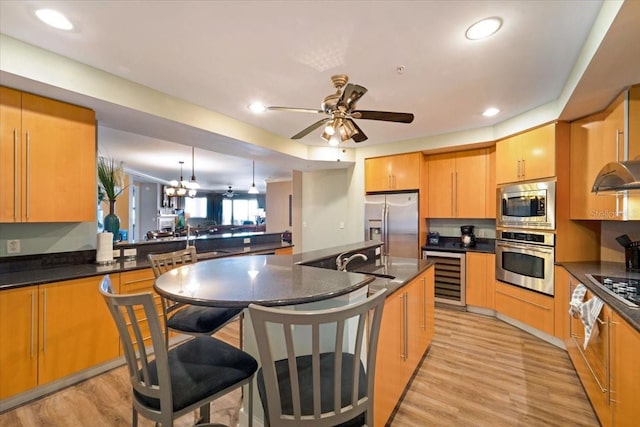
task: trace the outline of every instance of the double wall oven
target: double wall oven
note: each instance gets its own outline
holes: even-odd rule
[[[496,279],[511,284],[552,296],[554,295],[555,230],[555,181],[543,181],[541,182],[506,185],[498,188],[498,210],[496,248]]]

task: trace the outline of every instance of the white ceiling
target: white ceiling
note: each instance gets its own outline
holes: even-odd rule
[[[274,111],[256,116],[245,107],[253,101],[280,106],[319,108],[323,97],[334,92],[329,76],[344,73],[370,91],[358,102],[359,109],[410,112],[416,115],[412,125],[357,120],[370,139],[360,145],[380,144],[492,126],[560,98],[603,3],[599,0],[444,1],[1,1],[0,6],[0,33],[53,52],[287,138],[321,118],[310,114]],[[98,113],[100,150],[125,161],[125,166],[144,175],[166,180],[178,178],[178,160],[185,160],[185,177],[191,174],[191,145],[196,146],[196,177],[210,189],[222,190],[228,185],[247,190],[251,182],[251,159],[256,159],[256,185],[264,191],[264,179],[288,178],[292,168],[305,168],[305,162],[260,147],[237,143],[220,136],[181,127],[137,112],[114,110],[109,103],[86,99],[86,103]],[[604,107],[625,85],[640,82],[640,53],[638,49],[640,8],[632,1],[626,3],[569,99],[561,118],[573,119]],[[468,41],[463,34],[469,25],[488,16],[499,16],[505,21],[500,32],[485,41]],[[65,14],[78,28],[70,33],[46,27],[32,13],[40,7],[53,8]],[[2,82],[30,91],[29,81],[2,73]],[[316,130],[300,141],[303,145],[325,144]],[[489,105],[502,109],[498,116],[488,119],[480,115]],[[48,88],[34,88],[46,95]],[[351,141],[344,147],[356,147]]]

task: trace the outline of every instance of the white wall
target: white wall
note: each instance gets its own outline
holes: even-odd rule
[[[348,196],[352,169],[342,170],[330,170],[304,173],[302,177],[302,207],[301,240],[302,250],[306,252],[352,242],[351,231],[355,225],[350,220],[349,210],[351,206]]]

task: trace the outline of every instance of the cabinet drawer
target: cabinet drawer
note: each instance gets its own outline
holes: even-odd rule
[[[554,335],[554,317],[553,298],[498,281],[496,282],[495,301],[496,311],[550,335]]]

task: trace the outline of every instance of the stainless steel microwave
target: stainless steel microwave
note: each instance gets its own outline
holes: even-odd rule
[[[497,225],[501,227],[511,227],[533,229],[555,230],[555,206],[556,182],[552,180],[504,185],[498,188],[498,212]]]

